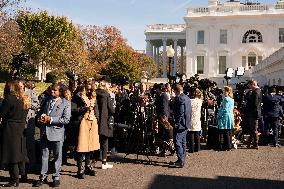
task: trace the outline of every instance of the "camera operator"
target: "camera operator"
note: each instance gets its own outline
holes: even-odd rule
[[[171,124],[170,124],[168,120],[169,116],[169,100],[167,95],[165,92],[165,85],[163,84],[159,84],[156,89],[157,94],[156,105],[156,111],[159,125],[159,129],[158,134],[159,132],[159,137],[163,140],[166,145],[163,146],[162,149],[161,155],[164,156],[166,155],[166,148],[169,148],[172,152],[173,150],[173,128]]]
[[[250,80],[248,83],[248,88],[249,86],[250,90],[247,94],[246,97],[247,103],[246,101],[246,106],[245,110],[247,119],[249,132],[250,136],[248,142],[247,148],[250,148],[251,146],[252,141],[253,143],[253,147],[251,148],[258,149],[258,139],[259,141],[258,132],[258,123],[261,116],[261,107],[262,97],[262,93],[260,89],[257,84],[257,81],[255,80]]]
[[[280,147],[280,143],[279,145],[278,140],[279,131],[278,133],[279,127],[279,125],[280,117],[283,116],[282,107],[284,100],[281,96],[276,94],[276,89],[275,87],[271,87],[268,91],[268,94],[264,96],[263,101],[263,107],[264,115],[266,144],[269,144],[268,137],[269,130],[272,129],[273,133],[273,143],[274,147]]]

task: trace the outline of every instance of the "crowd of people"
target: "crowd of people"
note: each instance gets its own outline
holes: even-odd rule
[[[260,143],[267,145],[271,144],[276,147],[280,147],[279,141],[280,123],[283,114],[284,96],[272,86],[266,91],[259,88],[255,80],[248,81],[247,89],[238,93],[242,98],[236,95],[231,87],[226,86],[221,90],[212,85],[205,88],[197,84],[191,86],[189,82],[173,84],[156,84],[149,86],[143,83],[139,85],[133,84],[126,89],[123,85],[112,85],[108,78],[104,77],[99,82],[92,79],[82,80],[73,80],[68,86],[61,82],[53,84],[38,97],[35,92],[33,83],[20,80],[13,80],[6,83],[4,91],[4,97],[0,105],[0,165],[9,171],[10,177],[9,183],[2,185],[7,187],[18,186],[22,182],[27,182],[27,172],[35,165],[40,164],[41,168],[38,180],[33,183],[33,187],[39,187],[47,183],[48,172],[52,172],[53,186],[56,187],[60,186],[60,172],[62,164],[67,162],[69,150],[77,163],[77,179],[84,179],[86,175],[95,176],[94,162],[100,160],[102,169],[110,169],[114,166],[108,162],[108,151],[120,150],[121,144],[128,145],[124,149],[129,152],[131,144],[136,144],[140,147],[147,147],[159,156],[176,155],[177,161],[169,163],[169,166],[184,168],[187,152],[191,153],[198,152],[201,148],[201,141],[207,142],[207,147],[211,147],[213,142],[218,150],[225,150],[230,151],[234,146],[234,140],[245,142],[248,148],[258,149]],[[212,138],[211,126],[217,128],[213,131],[217,137]],[[125,135],[117,135],[116,131],[121,131],[121,127]],[[141,132],[144,138],[138,141]],[[245,141],[245,133],[249,136]],[[148,138],[148,132],[152,137]],[[47,170],[52,166],[53,170]],[[210,113],[210,109],[215,110]]]

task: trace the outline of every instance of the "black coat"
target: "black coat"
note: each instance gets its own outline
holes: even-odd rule
[[[158,116],[161,117],[159,116],[164,116],[169,117],[169,102],[167,94],[163,92],[162,94],[157,97],[156,104],[156,111]]]
[[[97,101],[99,113],[98,126],[99,124],[99,135],[107,136],[108,137],[112,137],[113,135],[113,126],[109,124],[109,118],[114,115],[115,112],[113,104],[109,93],[105,90],[101,89],[97,89],[96,94],[97,92]]]
[[[246,97],[246,109],[245,116],[251,118],[259,119],[261,116],[261,109],[262,97],[262,93],[260,89],[261,88],[256,88],[255,90],[251,91],[249,91]]]
[[[265,96],[264,95],[263,102],[263,108],[264,114],[265,116],[274,117],[278,118],[278,117],[282,116],[282,107],[281,107],[284,101],[284,99],[279,95],[273,95],[269,94]]]
[[[0,154],[0,158],[1,164],[16,163],[21,162],[26,160],[26,146],[25,133],[24,135],[27,113],[28,111],[24,109],[23,102],[14,96],[8,96],[3,102],[0,108],[0,117],[2,121],[0,128],[1,129],[0,146],[1,153]]]

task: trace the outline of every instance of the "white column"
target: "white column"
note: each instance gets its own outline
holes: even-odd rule
[[[167,56],[166,49],[167,39],[163,39],[163,78],[167,78]]]
[[[155,61],[156,64],[156,48],[154,44],[152,47],[153,56],[153,60]]]
[[[175,53],[174,53],[173,68],[170,70],[172,70],[172,74],[170,75],[175,76],[176,75],[177,67],[177,44],[178,40],[174,40],[174,49]]]
[[[151,42],[150,44],[150,50],[151,48],[150,53],[150,55],[153,59],[154,57],[154,53],[153,48],[154,50],[154,46]]]
[[[146,55],[151,56],[151,44],[150,40],[146,40]]]
[[[181,54],[180,67],[180,74],[183,74],[183,70],[184,56],[183,58],[184,54],[184,48],[185,47],[181,46]]]
[[[160,56],[159,58],[160,54],[160,48],[158,45],[156,48],[156,53],[157,57],[156,58],[156,62],[158,70],[157,78],[158,77],[160,77],[160,71],[159,73],[160,69],[159,71],[160,65]]]

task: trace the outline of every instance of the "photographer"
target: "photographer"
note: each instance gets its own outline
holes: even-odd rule
[[[273,140],[272,140],[274,148],[275,147],[280,147],[279,140],[278,142],[279,129],[279,125],[280,117],[283,116],[282,107],[284,100],[281,96],[276,94],[276,88],[274,87],[270,87],[272,88],[269,88],[268,94],[264,96],[263,101],[264,123],[265,121],[265,132],[266,144],[269,144],[269,140],[267,139],[269,138],[268,134],[270,129],[272,129],[273,133]]]
[[[164,84],[159,84],[156,89],[157,94],[156,105],[156,111],[158,119],[159,127],[159,137],[163,140],[166,145],[165,145],[162,150],[161,155],[164,156],[166,155],[166,148],[169,148],[172,152],[173,150],[173,128],[171,124],[170,124],[168,120],[169,116],[169,101],[168,96],[165,92],[165,88]]]

